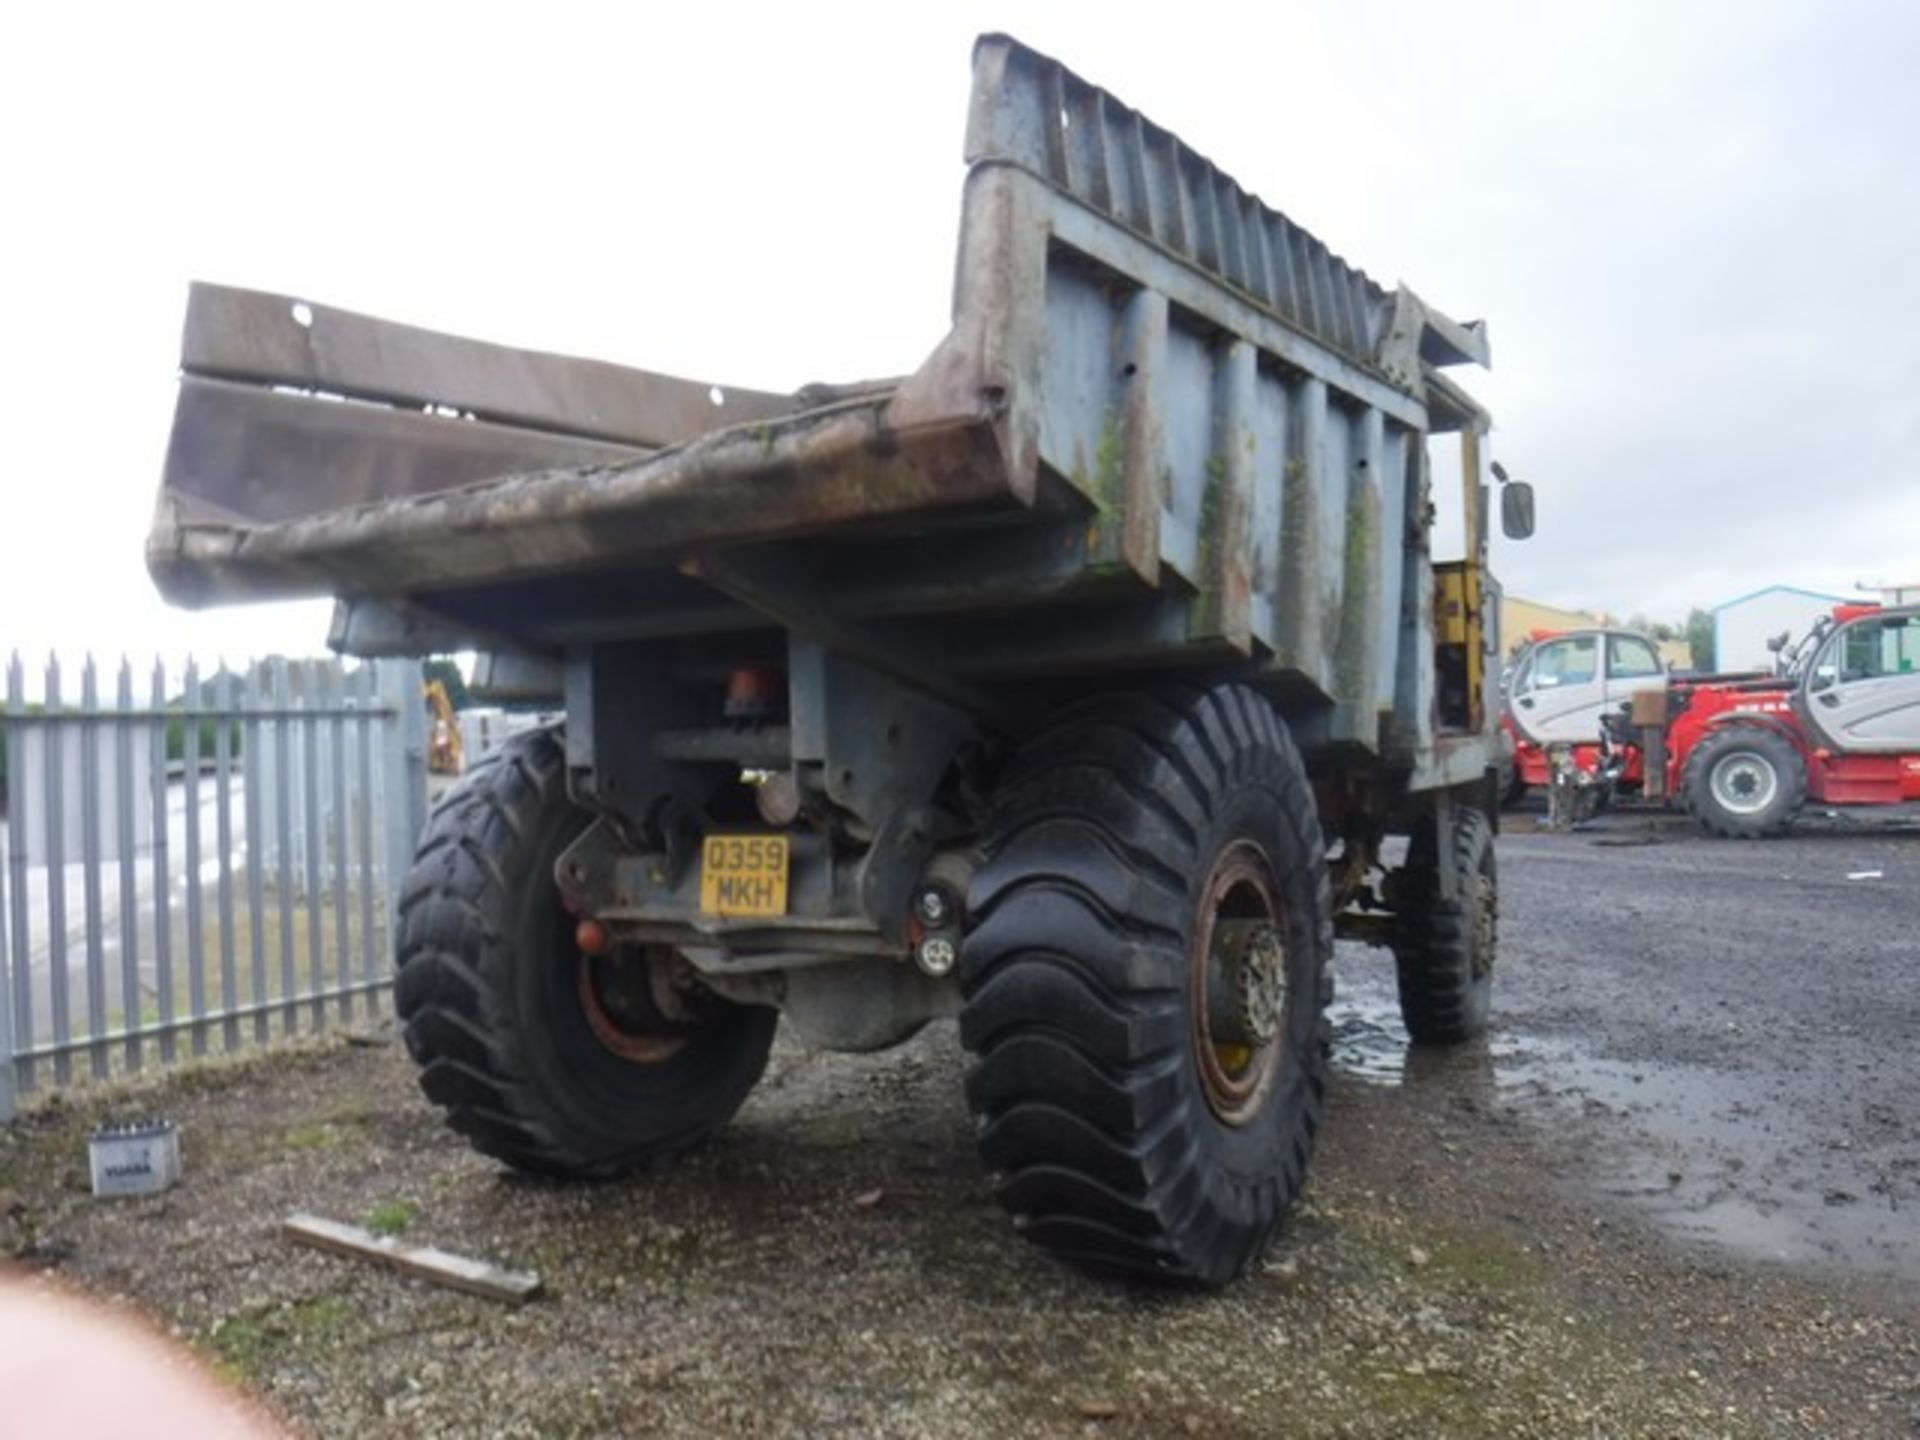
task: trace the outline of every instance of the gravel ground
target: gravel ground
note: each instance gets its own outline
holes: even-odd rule
[[[1816,815],[1788,840],[1762,844],[1707,841],[1679,822],[1620,815],[1575,835],[1509,833],[1504,843],[1516,965],[1502,994],[1504,1037],[1495,1037],[1495,1072],[1537,1098],[1599,1110],[1612,1122],[1593,1134],[1598,1179],[1672,1234],[1760,1258],[1805,1261],[1896,1277],[1920,1287],[1920,906],[1920,806],[1826,820]]]
[[[590,1188],[528,1183],[471,1154],[418,1095],[398,1046],[345,1044],[190,1072],[146,1089],[45,1106],[0,1136],[0,1254],[151,1316],[299,1429],[322,1435],[733,1433],[745,1435],[1920,1436],[1914,1021],[1920,837],[1876,832],[1737,846],[1621,815],[1579,834],[1506,834],[1502,1020],[1491,1043],[1445,1057],[1406,1052],[1393,1026],[1385,961],[1343,946],[1338,1076],[1306,1203],[1261,1273],[1219,1297],[1170,1296],[1087,1281],[1026,1249],[993,1203],[972,1153],[951,1026],[876,1058],[815,1055],[782,1045],[762,1086],[721,1140],[667,1174]],[[403,1226],[407,1236],[541,1272],[548,1296],[516,1310],[286,1244],[276,1225],[294,1209]],[[86,1197],[83,1135],[103,1115],[158,1109],[182,1121],[188,1177],[164,1198],[107,1204]]]

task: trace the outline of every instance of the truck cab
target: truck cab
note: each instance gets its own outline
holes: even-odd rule
[[[1551,634],[1530,641],[1515,662],[1508,691],[1509,712],[1521,737],[1541,747],[1552,743],[1593,744],[1600,738],[1602,715],[1630,698],[1634,691],[1664,686],[1667,672],[1651,639],[1627,630],[1595,629]]]
[[[1920,608],[1897,611],[1868,610],[1836,623],[1813,650],[1797,696],[1798,707],[1811,735],[1828,749],[1849,754],[1920,753]]]
[[[1518,652],[1508,674],[1503,720],[1514,744],[1514,769],[1507,796],[1516,800],[1528,787],[1546,785],[1552,776],[1547,750],[1556,745],[1570,746],[1573,763],[1582,770],[1595,773],[1603,756],[1603,717],[1629,702],[1636,691],[1664,688],[1668,673],[1651,638],[1627,629],[1595,628],[1563,632],[1535,631]]]

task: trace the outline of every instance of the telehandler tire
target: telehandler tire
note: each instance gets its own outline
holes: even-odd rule
[[[665,1162],[704,1140],[736,1111],[764,1070],[777,1020],[774,1009],[735,1005],[707,995],[663,1012],[643,955],[622,951],[594,959],[580,953],[554,877],[554,862],[590,819],[567,799],[562,742],[550,729],[518,737],[479,760],[433,813],[401,895],[396,1005],[422,1089],[475,1148],[520,1169],[557,1177],[601,1178]]]
[[[976,1058],[966,1088],[999,1197],[1027,1236],[1061,1258],[1095,1271],[1214,1287],[1238,1277],[1262,1254],[1300,1191],[1323,1108],[1332,935],[1329,882],[1316,806],[1297,750],[1269,703],[1251,689],[1232,685],[1166,696],[1124,695],[1076,707],[1024,746],[997,787],[987,860],[969,887],[970,930],[962,948],[962,1041]]]
[[[1414,829],[1398,891],[1394,949],[1401,1014],[1411,1040],[1423,1045],[1457,1045],[1483,1034],[1488,1026],[1498,935],[1498,882],[1493,829],[1487,814],[1476,808],[1459,806],[1454,819],[1455,899],[1442,898],[1435,819],[1429,814]]]
[[[1808,783],[1806,764],[1792,742],[1779,731],[1757,724],[1731,724],[1700,739],[1688,758],[1680,789],[1685,807],[1708,833],[1727,838],[1762,838],[1785,833],[1806,802]]]

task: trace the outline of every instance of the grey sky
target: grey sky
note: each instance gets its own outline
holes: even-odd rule
[[[0,536],[0,648],[311,650],[323,639],[324,606],[183,617],[154,597],[139,556],[167,430],[184,285],[195,277],[274,289],[456,332],[766,388],[912,369],[943,331],[961,172],[959,154],[972,34],[1005,27],[1148,111],[1381,280],[1404,280],[1451,314],[1490,320],[1496,369],[1470,382],[1497,414],[1496,453],[1540,488],[1541,534],[1497,554],[1508,587],[1545,600],[1670,616],[1777,580],[1825,589],[1920,577],[1920,353],[1906,337],[1920,311],[1920,91],[1905,72],[1920,47],[1920,9],[1843,4],[1449,4],[716,6],[696,17],[633,6],[132,6],[118,16],[54,6],[9,16],[0,46],[0,195],[5,195],[0,400],[10,474]]]

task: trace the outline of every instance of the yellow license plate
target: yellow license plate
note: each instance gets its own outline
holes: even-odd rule
[[[701,878],[701,909],[707,913],[725,916],[765,917],[785,915],[787,908],[789,847],[787,836],[736,836],[716,835],[705,838]]]

